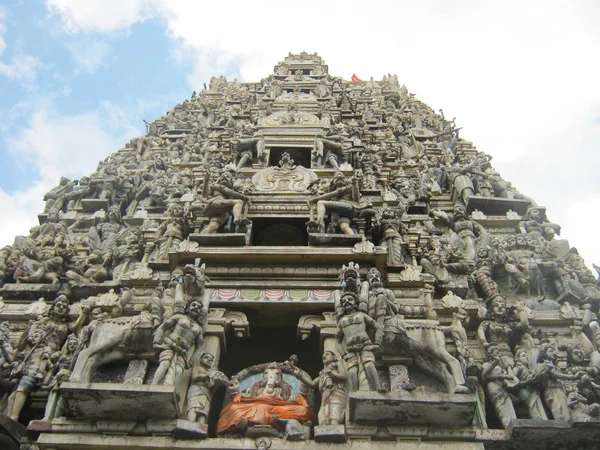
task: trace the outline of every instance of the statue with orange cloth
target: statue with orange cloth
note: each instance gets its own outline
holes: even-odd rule
[[[240,392],[240,382],[238,378],[232,377],[228,389],[232,399],[221,412],[216,429],[217,434],[229,432],[244,432],[253,425],[269,425],[276,429],[283,428],[288,420],[296,420],[300,422],[315,421],[316,417],[311,411],[307,402],[302,394],[293,395],[291,385],[284,380],[281,366],[290,365],[290,374],[294,369],[290,362],[280,364],[276,363],[269,363],[262,373],[261,379],[253,384],[244,391]]]

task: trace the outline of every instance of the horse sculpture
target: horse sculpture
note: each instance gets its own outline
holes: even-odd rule
[[[98,367],[117,361],[126,361],[136,359],[144,359],[151,360],[155,359],[155,352],[153,348],[153,336],[158,326],[176,313],[182,313],[192,298],[201,302],[204,310],[208,310],[208,299],[205,288],[204,268],[199,268],[192,266],[186,266],[183,270],[179,269],[174,270],[168,288],[164,290],[158,289],[159,296],[152,301],[148,310],[142,312],[139,316],[127,317],[120,316],[92,320],[88,326],[89,343],[87,347],[80,352],[69,380],[71,382],[90,383],[94,372]],[[132,296],[121,296],[118,306],[122,309]]]
[[[349,267],[343,266],[342,284],[344,291],[351,291],[359,294],[363,310],[381,326],[373,333],[372,340],[375,345],[379,347],[378,352],[382,354],[404,356],[412,358],[415,365],[425,373],[437,379],[443,383],[448,393],[467,393],[471,391],[465,384],[465,378],[459,361],[446,350],[444,332],[437,321],[424,319],[406,321],[399,313],[399,308],[393,292],[384,288],[380,272],[374,268],[369,271],[366,281],[361,281],[357,265],[350,263]],[[339,301],[340,297],[339,291],[336,295],[336,309],[339,318],[343,313],[343,308]]]

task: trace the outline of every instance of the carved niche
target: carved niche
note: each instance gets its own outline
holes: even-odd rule
[[[294,161],[287,152],[282,154],[280,162],[280,167],[270,167],[257,171],[252,178],[253,187],[256,192],[282,192],[305,193],[311,184],[315,182],[318,178],[316,174],[311,170],[303,167],[294,165]]]

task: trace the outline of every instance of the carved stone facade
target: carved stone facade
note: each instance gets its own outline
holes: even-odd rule
[[[540,206],[499,176],[487,155],[459,136],[460,127],[418,100],[391,74],[378,81],[348,81],[332,76],[319,55],[290,53],[267,78],[253,84],[213,77],[209,86],[149,125],[147,135],[134,139],[104,161],[92,175],[78,180],[64,179],[44,197],[47,203],[37,226],[0,251],[0,443],[6,448],[49,449],[172,448],[329,448],[332,443],[351,443],[353,448],[535,449],[596,448],[600,433],[600,283]]]

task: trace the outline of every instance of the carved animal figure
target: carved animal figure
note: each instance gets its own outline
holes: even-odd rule
[[[205,292],[205,285],[204,270],[189,266],[184,269],[184,275],[174,276],[171,283],[174,284],[174,308],[163,308],[162,317],[158,325],[148,313],[143,312],[138,316],[105,319],[96,324],[91,323],[92,328],[88,346],[80,353],[69,381],[87,383],[91,382],[93,373],[98,367],[112,362],[135,359],[155,359],[155,353],[153,347],[153,335],[156,327],[177,313],[182,306],[188,303],[188,298],[192,296],[203,304],[204,311],[208,309]],[[191,271],[196,272],[193,277]]]

